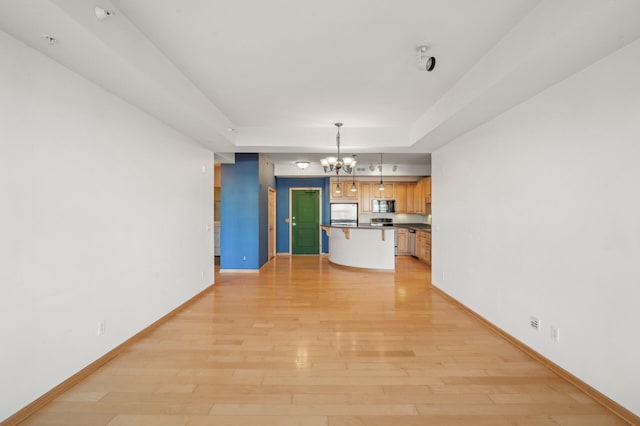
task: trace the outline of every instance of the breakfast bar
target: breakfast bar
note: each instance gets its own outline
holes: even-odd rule
[[[322,228],[329,238],[329,261],[336,264],[352,267],[393,271],[395,267],[395,234],[396,230],[392,227],[376,227],[368,226],[348,227],[328,225],[323,225]]]

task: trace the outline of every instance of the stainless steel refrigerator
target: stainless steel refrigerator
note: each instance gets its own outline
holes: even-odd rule
[[[330,211],[330,224],[337,226],[347,226],[356,227],[358,224],[358,203],[332,203]]]

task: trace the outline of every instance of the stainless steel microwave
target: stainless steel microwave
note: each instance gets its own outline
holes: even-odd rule
[[[374,199],[372,202],[372,213],[395,213],[395,200],[378,199]]]

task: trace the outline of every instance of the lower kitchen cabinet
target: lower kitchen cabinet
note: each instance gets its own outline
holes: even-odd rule
[[[396,228],[397,236],[397,255],[411,255],[411,248],[409,247],[408,230],[407,228]]]
[[[417,231],[416,234],[416,257],[420,260],[430,265],[431,265],[431,232]]]

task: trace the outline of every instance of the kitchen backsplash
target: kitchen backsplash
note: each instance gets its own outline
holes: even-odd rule
[[[376,213],[372,214],[359,214],[359,223],[366,223],[370,222],[371,218],[392,218],[394,223],[420,223],[431,224],[431,215],[408,214],[404,213],[400,213],[396,214],[392,213]]]

